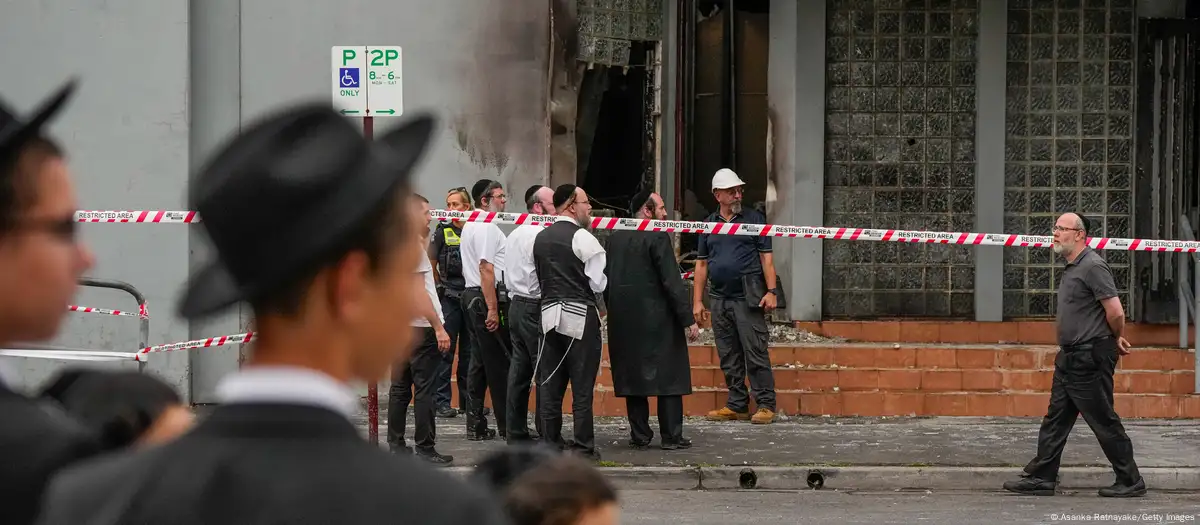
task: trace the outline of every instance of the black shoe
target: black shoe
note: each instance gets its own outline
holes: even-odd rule
[[[440,418],[454,418],[459,415],[459,411],[451,407],[443,407],[436,410],[436,416]]]
[[[1008,491],[1026,495],[1051,496],[1055,495],[1056,483],[1029,476],[1016,481],[1008,481],[1003,484],[1003,488]]]
[[[402,446],[390,445],[390,451],[394,454],[409,455],[413,454],[413,448],[406,446]]]
[[[662,450],[673,450],[688,449],[692,447],[692,442],[687,438],[682,438],[676,443],[664,443],[660,446]]]
[[[488,441],[493,440],[497,437],[497,432],[493,429],[486,429],[483,431],[470,432],[468,435],[468,440],[473,441]]]
[[[1120,498],[1135,497],[1143,497],[1146,493],[1146,486],[1143,478],[1132,485],[1124,485],[1116,482],[1112,486],[1099,489],[1098,494],[1102,497]]]
[[[492,411],[490,407],[483,407],[483,416],[487,416],[492,414]]]
[[[629,448],[640,451],[648,449],[650,445],[649,441],[645,442],[641,442],[630,440],[628,443]]]
[[[450,455],[444,455],[434,451],[428,452],[417,452],[414,456],[422,460],[435,465],[447,465],[453,462],[454,457]]]

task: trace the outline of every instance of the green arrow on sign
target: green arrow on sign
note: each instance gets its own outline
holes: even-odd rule
[[[387,110],[382,110],[376,111],[376,113],[387,114],[391,115],[395,113],[395,110],[389,109]]]
[[[341,112],[340,113],[344,115],[347,114],[356,114],[360,112],[356,110],[349,110],[343,109],[339,111]]]

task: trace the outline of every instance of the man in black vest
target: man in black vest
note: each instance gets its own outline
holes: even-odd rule
[[[541,290],[541,322],[544,341],[537,368],[541,398],[540,414],[544,442],[576,451],[593,460],[601,459],[594,441],[593,416],[593,393],[602,350],[597,294],[603,293],[608,282],[605,275],[606,253],[598,241],[589,231],[591,225],[591,205],[586,192],[571,184],[563,184],[554,191],[553,200],[558,216],[555,223],[537,235],[533,248],[536,270]],[[563,398],[569,381],[572,388],[573,444],[565,443],[561,435]]]
[[[60,110],[74,88],[68,84],[28,118],[20,118],[0,100],[0,347],[17,342],[44,341],[54,337],[77,287],[77,280],[92,264],[92,256],[76,236],[75,212],[77,208],[71,178],[60,146],[43,134],[43,125]],[[0,524],[23,525],[34,521],[47,482],[57,470],[100,451],[100,438],[63,413],[20,394],[0,369]],[[0,357],[0,368],[5,367],[7,358]]]
[[[60,474],[49,487],[42,524],[367,523],[394,521],[400,516],[417,523],[479,525],[505,523],[499,506],[478,490],[413,458],[394,455],[366,442],[354,424],[361,402],[353,383],[382,381],[393,363],[407,359],[412,350],[414,331],[408,328],[424,291],[413,273],[424,254],[411,223],[408,179],[434,132],[432,118],[415,118],[369,144],[355,126],[327,104],[305,104],[248,124],[206,167],[188,192],[219,257],[193,276],[182,297],[178,315],[188,320],[207,317],[244,301],[253,309],[257,329],[250,359],[241,370],[222,379],[216,391],[223,403],[187,434],[170,443],[79,465]]]

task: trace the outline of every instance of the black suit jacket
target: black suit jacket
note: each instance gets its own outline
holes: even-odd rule
[[[184,437],[162,446],[98,458],[61,473],[50,486],[40,523],[46,525],[155,525],[354,524],[405,523],[499,525],[507,523],[498,505],[477,489],[410,458],[395,456],[367,443],[345,417],[323,408],[295,405],[233,404],[221,406]]]
[[[0,384],[0,525],[26,525],[34,522],[44,490],[52,475],[67,465],[97,453],[100,449],[98,439],[66,414],[46,404],[17,393]]]

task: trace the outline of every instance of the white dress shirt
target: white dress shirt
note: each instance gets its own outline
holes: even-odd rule
[[[494,265],[498,280],[504,268],[505,258],[505,235],[495,223],[468,222],[463,225],[460,243],[461,257],[463,268],[463,274],[466,287],[481,287],[481,276],[479,265],[481,261],[486,261]]]
[[[428,257],[422,256],[416,272],[422,274],[425,292],[432,302],[440,324],[444,325],[445,322],[440,300],[437,294],[435,282],[433,276],[433,268]],[[432,327],[428,319],[423,316],[419,316],[412,321],[412,326],[417,327]],[[423,248],[422,252],[424,255],[425,251]],[[422,245],[427,245],[423,241]]]
[[[255,403],[272,403],[316,406],[334,411],[348,418],[354,417],[359,408],[359,396],[348,386],[321,372],[307,368],[284,366],[250,366],[221,380],[216,389],[216,395],[222,404]]]
[[[571,301],[556,301],[549,304],[543,304],[541,309],[542,333],[547,333],[552,330],[577,340],[583,338],[587,317],[589,310],[587,305]],[[589,282],[589,286],[594,293],[601,293],[606,289],[607,278],[604,272],[606,265],[606,252],[597,239],[585,228],[579,228],[572,237],[572,249],[577,258],[584,263],[584,269]],[[569,221],[578,224],[572,217],[558,216],[555,221]]]
[[[527,225],[518,226],[506,239],[504,249],[506,259],[504,277],[504,283],[509,294],[532,299],[540,299],[541,291],[533,255],[533,247],[537,234],[545,230],[545,226]]]

